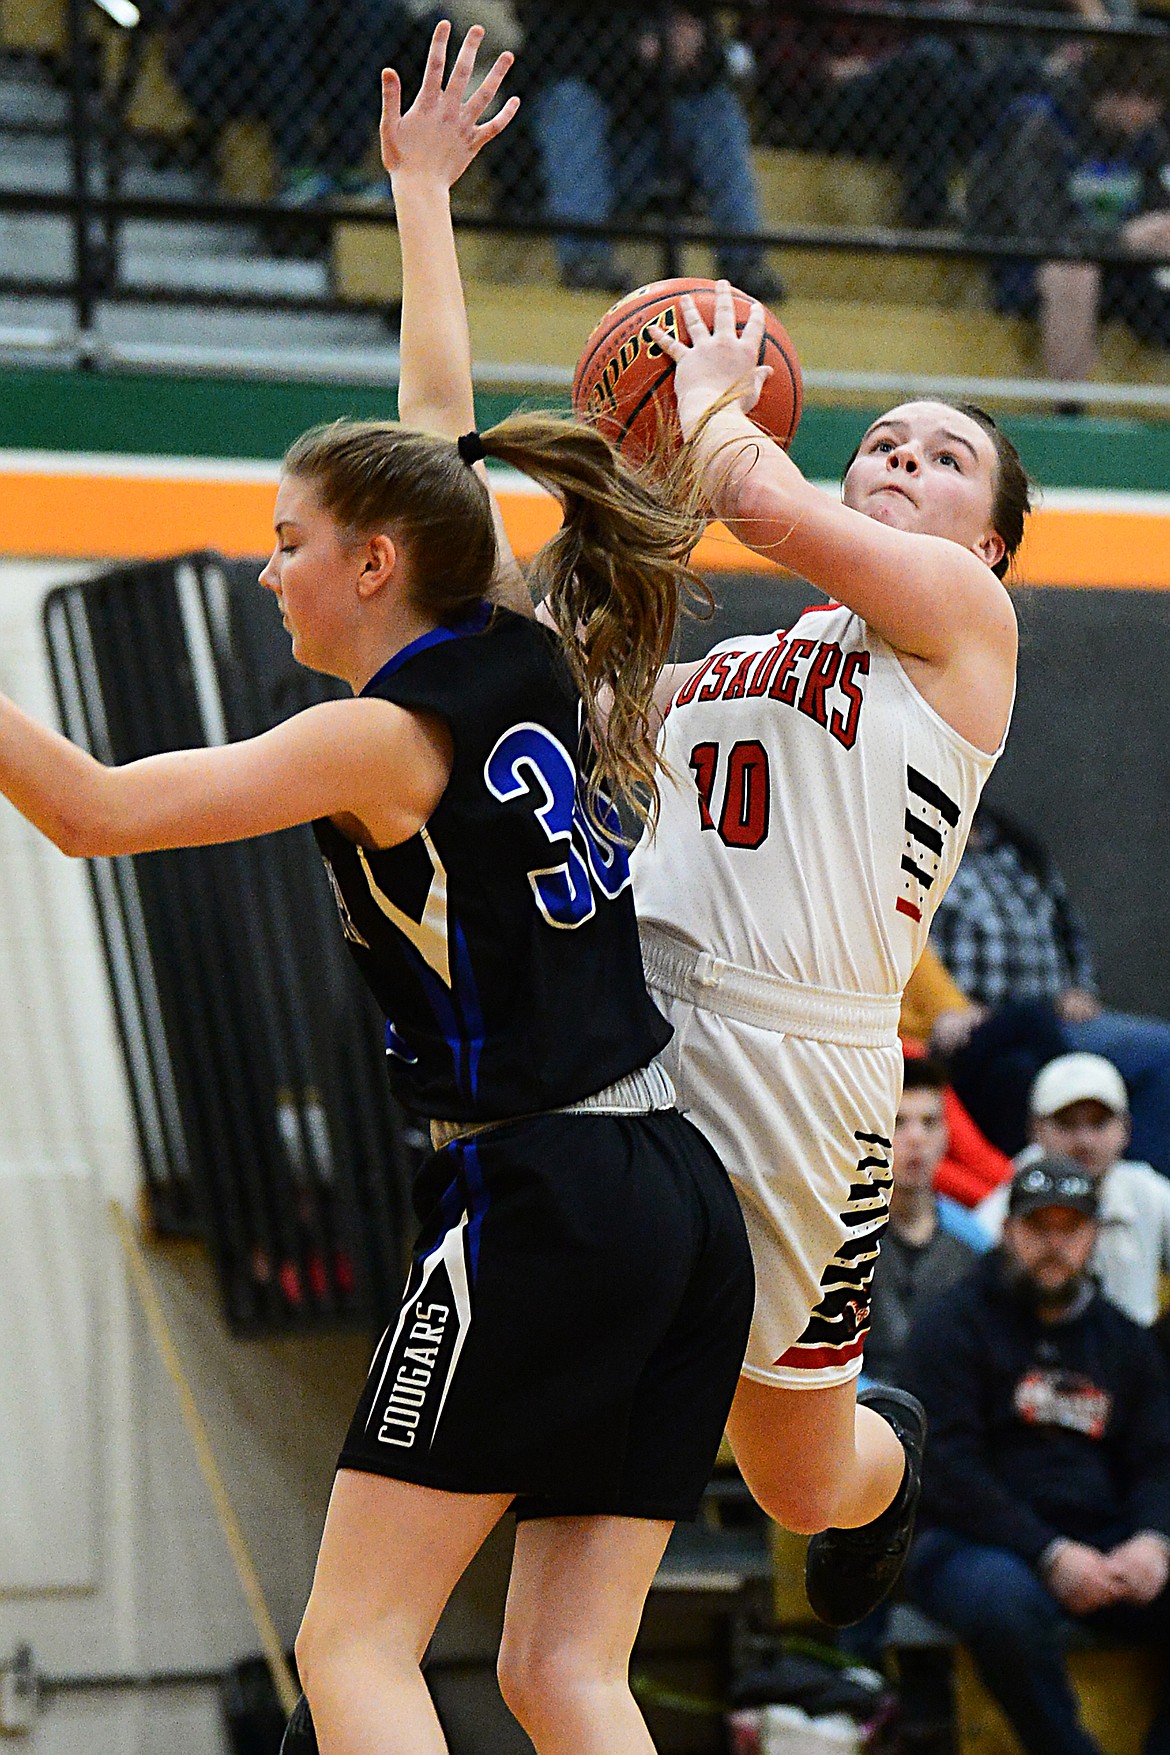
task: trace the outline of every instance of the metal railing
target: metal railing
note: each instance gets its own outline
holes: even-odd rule
[[[748,0],[718,10],[666,0],[621,23],[629,9],[514,0],[509,16],[526,39],[513,78],[526,99],[521,117],[459,199],[458,224],[466,234],[554,240],[553,268],[567,284],[600,287],[678,273],[696,244],[750,291],[780,298],[782,280],[798,293],[809,261],[833,262],[837,297],[861,296],[868,276],[897,261],[932,265],[934,300],[1054,320],[1039,265],[1096,266],[1100,308],[1153,347],[1170,347],[1170,240],[1134,224],[1170,200],[1170,145],[1160,159],[1169,94],[1170,27],[1152,20],[1088,21],[1071,12],[906,4],[805,6]],[[134,356],[100,332],[104,306],[170,304],[229,311],[393,313],[391,300],[346,291],[323,266],[314,285],[286,284],[282,258],[321,259],[340,226],[393,229],[394,214],[372,153],[381,19],[410,76],[431,21],[422,0],[366,0],[344,7],[300,0],[277,10],[309,33],[283,90],[257,58],[258,38],[232,40],[232,18],[264,20],[264,6],[203,5],[197,0],[64,0],[66,31],[52,74],[67,92],[65,188],[0,187],[0,213],[69,225],[70,272],[0,271],[0,297],[69,300],[74,327],[26,334],[27,350],[100,364]],[[160,278],[127,269],[128,227],[234,228],[264,267],[242,281]],[[801,167],[867,166],[862,200],[828,218],[801,197]],[[587,137],[607,155],[602,190],[566,191],[555,167]],[[250,193],[224,176],[224,139],[234,128],[267,156]],[[1098,112],[1127,91],[1143,112],[1136,132],[1101,125]],[[368,48],[370,94],[347,92],[344,127],[325,116]],[[1158,383],[1104,387],[1112,399],[1170,405],[1170,388]],[[1020,186],[1042,173],[1056,195],[1020,218]],[[165,126],[140,114],[148,75],[172,105]],[[780,191],[759,186],[761,155],[780,167]],[[1029,380],[1028,393],[1058,400],[1066,383]],[[307,112],[296,133],[272,119],[279,107]],[[615,55],[626,27],[638,66]],[[360,14],[370,42],[352,40]],[[23,345],[16,325],[0,345]],[[596,20],[582,37],[575,14]],[[1111,128],[1113,158],[1100,155]]]

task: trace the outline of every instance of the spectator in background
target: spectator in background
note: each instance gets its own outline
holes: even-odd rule
[[[1027,1142],[1027,1095],[1041,1066],[1066,1051],[1100,1054],[1117,1066],[1128,1087],[1134,1156],[1170,1176],[1170,1024],[1161,1019],[1121,1013],[1103,1008],[1097,994],[1094,958],[1088,936],[1069,899],[1062,876],[1039,841],[1001,814],[981,805],[959,869],[935,916],[931,942],[968,1002],[965,1009],[938,1014],[931,1035],[932,1051],[949,1059],[954,1087],[980,1128],[996,1146],[1014,1156]]]
[[[1011,1178],[1013,1162],[983,1135],[949,1083],[943,1093],[944,1120],[948,1137],[946,1153],[935,1171],[935,1191],[966,1208],[975,1207],[992,1189]],[[944,1013],[966,1011],[970,1006],[928,943],[903,992],[898,1031],[907,1059],[926,1052],[935,1020]]]
[[[217,129],[230,119],[257,119],[269,127],[282,177],[281,198],[294,207],[331,196],[388,192],[383,176],[372,179],[368,159],[376,136],[370,118],[378,113],[380,68],[395,65],[408,87],[420,78],[427,47],[439,13],[399,0],[349,0],[343,5],[324,0],[168,0],[168,57],[178,85],[197,116]]]
[[[818,19],[816,5],[796,7],[778,5],[758,9],[746,35],[757,64],[757,83],[767,139],[773,144],[885,161],[897,168],[902,184],[900,223],[909,228],[939,227],[953,222],[950,186],[963,161],[988,134],[1014,97],[1042,83],[1041,56],[1014,33],[1008,38],[973,33],[970,40],[891,26],[886,20]]]
[[[923,1058],[907,1058],[894,1132],[889,1220],[872,1281],[869,1327],[862,1369],[867,1379],[899,1385],[902,1353],[915,1309],[922,1299],[943,1290],[966,1271],[987,1242],[968,1210],[934,1192],[934,1178],[947,1149],[948,1136],[943,1104],[946,1073],[937,1063]]]
[[[1045,1156],[1016,1174],[1001,1245],[916,1315],[904,1357],[903,1378],[927,1408],[928,1430],[919,1530],[904,1574],[908,1596],[962,1639],[1028,1755],[1100,1755],[1099,1746],[1082,1726],[1061,1643],[1070,1617],[1113,1639],[1153,1641],[1166,1651],[1163,1700],[1145,1745],[1147,1755],[1167,1755],[1170,1747],[1170,1397],[1164,1362],[1155,1341],[1100,1295],[1086,1270],[1098,1235],[1096,1184],[1073,1160]]]
[[[1150,42],[1110,43],[1097,49],[1083,67],[1048,94],[1035,93],[1012,104],[973,170],[968,193],[968,225],[981,236],[1076,245],[1089,257],[1102,250],[1161,253],[1170,265],[1170,139],[1165,120],[1170,98],[1170,60],[1163,47]],[[1057,260],[1039,263],[1006,259],[993,265],[992,276],[997,309],[1038,319],[1045,370],[1050,379],[1088,380],[1097,364],[1099,318],[1121,318],[1141,341],[1170,346],[1170,269],[1154,264]]]
[[[1113,1064],[1097,1055],[1079,1053],[1061,1056],[1044,1067],[1037,1079],[1030,1100],[1032,1143],[1018,1156],[1017,1167],[1023,1169],[1047,1154],[1063,1154],[1076,1161],[1095,1182],[1099,1203],[1099,1236],[1091,1264],[1104,1295],[1141,1326],[1152,1326],[1159,1314],[1161,1275],[1170,1270],[1170,1181],[1146,1164],[1123,1159],[1130,1133],[1127,1094],[1123,1080]],[[993,1239],[999,1238],[1007,1210],[1008,1190],[1000,1187],[981,1204],[976,1215]]]
[[[683,168],[694,178],[714,229],[749,234],[761,230],[746,114],[728,76],[725,43],[712,6],[672,6],[665,32],[658,31],[658,11],[620,0],[603,8],[584,0],[517,0],[517,11],[526,36],[520,71],[531,88],[531,121],[538,147],[550,218],[600,224],[612,218],[620,205],[644,204],[650,191]],[[560,276],[566,286],[624,291],[632,284],[608,241],[564,234],[555,240]],[[782,292],[757,245],[719,247],[718,270],[746,293],[767,302]],[[666,103],[667,81],[674,95]]]

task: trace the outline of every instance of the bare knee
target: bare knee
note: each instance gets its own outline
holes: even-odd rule
[[[755,1500],[772,1519],[786,1529],[798,1534],[814,1534],[832,1525],[840,1502],[839,1489],[835,1481],[827,1476],[820,1479],[776,1473],[768,1470],[754,1471],[741,1465],[745,1480]]]
[[[330,1625],[333,1619],[318,1601],[311,1595],[295,1640],[295,1654],[297,1670],[304,1692],[311,1697],[322,1669],[327,1664],[330,1652],[336,1649],[338,1630]]]
[[[551,1643],[539,1639],[522,1640],[504,1636],[499,1653],[497,1671],[502,1696],[512,1714],[533,1739],[542,1728],[576,1717],[582,1703],[592,1694],[610,1687],[627,1685],[625,1675],[607,1675],[594,1654],[566,1639]]]
[[[812,1389],[796,1389],[764,1384],[743,1377],[738,1388],[728,1428],[737,1462],[750,1490],[763,1509],[780,1525],[796,1533],[813,1534],[836,1523],[844,1502],[842,1495],[856,1469],[856,1402],[853,1382]]]
[[[311,1594],[295,1642],[296,1665],[302,1686],[310,1700],[329,1692],[335,1683],[340,1683],[352,1663],[375,1663],[384,1673],[413,1673],[421,1663],[422,1649],[412,1629],[393,1614],[371,1615],[349,1601],[333,1601],[315,1590]]]

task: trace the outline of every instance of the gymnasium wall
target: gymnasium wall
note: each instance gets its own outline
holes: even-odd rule
[[[0,1660],[26,1640],[42,1673],[75,1685],[53,1697],[30,1742],[37,1755],[66,1755],[77,1748],[176,1755],[218,1755],[221,1745],[215,1684],[113,1690],[85,1681],[219,1673],[259,1646],[175,1398],[133,1297],[107,1207],[112,1199],[134,1212],[139,1188],[138,1151],[85,868],[66,859],[9,809],[0,810],[0,987],[7,1003],[0,1038],[0,1453]],[[174,1248],[150,1256],[156,1283],[283,1637],[291,1642],[307,1592],[338,1442],[364,1373],[367,1343],[357,1336],[240,1344],[226,1335],[209,1267],[197,1250]],[[0,563],[0,687],[40,719],[54,716],[39,627],[45,589],[84,570],[76,566]]]
[[[86,875],[0,806],[0,977],[8,1004],[0,1044],[0,1321],[9,1343],[0,1354],[0,1658],[28,1639],[42,1670],[61,1679],[216,1673],[259,1647],[188,1438],[132,1296],[106,1209],[111,1197],[133,1207],[139,1179],[136,1142]],[[1170,921],[1161,878],[1170,853],[1166,818],[1170,596],[1142,585],[1170,586],[1170,429],[1022,421],[1015,429],[1031,467],[1051,484],[1045,539],[1033,549],[1019,601],[1024,638],[1016,732],[991,794],[1037,828],[1056,852],[1101,944],[1106,994],[1113,1003],[1170,1011],[1170,975],[1160,947]],[[206,546],[247,554],[266,548],[278,456],[299,429],[342,413],[386,413],[385,390],[0,372],[0,556],[0,686],[39,717],[54,717],[39,619],[45,591],[101,562]],[[348,1336],[279,1343],[230,1340],[204,1259],[177,1247],[150,1251],[154,1275],[282,1635],[290,1642],[308,1589],[337,1444],[365,1368],[366,1339]],[[197,1681],[131,1690],[88,1687],[57,1694],[29,1743],[33,1755],[65,1755],[80,1746],[127,1755],[222,1755],[215,1686]],[[704,551],[721,608],[715,624],[687,630],[692,652],[728,632],[782,626],[810,594],[781,575],[745,575],[745,554],[719,537]],[[446,1652],[481,1663],[466,1684],[484,1694],[499,1598],[498,1554],[463,1596],[448,1624]],[[809,474],[831,481],[865,419],[865,410],[809,410],[796,453]],[[556,511],[514,483],[504,483],[519,547],[538,542]],[[501,1727],[475,1744],[478,1755],[525,1746]],[[499,399],[480,408],[481,425],[505,412]]]

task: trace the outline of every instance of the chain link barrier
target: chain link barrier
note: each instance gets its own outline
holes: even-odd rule
[[[508,85],[525,99],[517,121],[456,191],[471,278],[613,292],[674,272],[722,273],[765,301],[903,305],[1020,319],[1034,326],[1036,372],[1062,380],[1091,374],[1103,324],[1144,361],[1140,375],[1166,381],[1158,357],[1170,347],[1170,20],[1133,14],[1122,0],[1088,0],[1069,10],[908,4],[674,3],[579,0],[457,0],[455,27],[484,22],[490,51],[512,47],[519,58]],[[71,215],[76,233],[71,291],[86,329],[96,301],[128,297],[289,309],[387,306],[395,289],[383,273],[393,215],[376,145],[379,68],[392,63],[414,89],[439,10],[427,0],[139,0],[134,27],[116,23],[105,0],[9,0],[0,11],[0,72],[34,62],[63,100],[24,124],[71,141],[71,174],[57,190],[5,176],[0,208]],[[151,258],[143,230],[182,220],[234,232],[255,272],[217,283],[214,270]],[[37,290],[14,271],[0,278],[0,291]]]

